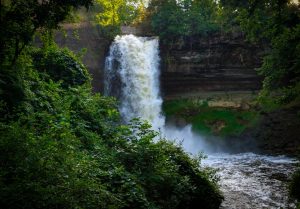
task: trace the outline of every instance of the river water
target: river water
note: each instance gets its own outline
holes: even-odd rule
[[[139,118],[149,121],[155,130],[158,130],[168,138],[180,141],[187,152],[194,154],[203,151],[207,150],[207,146],[202,137],[193,133],[190,125],[180,129],[170,126],[165,126],[165,118],[162,112],[162,99],[160,95],[159,80],[159,39],[138,37],[131,35],[117,36],[110,48],[110,53],[106,60],[105,77],[106,87],[105,94],[115,96],[120,100],[119,110],[125,122],[129,122],[133,118]],[[287,182],[296,168],[297,160],[281,156],[274,157],[250,153],[234,154],[217,153],[215,154],[208,154],[208,158],[203,161],[203,165],[211,167],[216,169],[219,180],[220,188],[225,198],[222,204],[222,209],[252,209],[295,208],[295,206],[288,198]]]
[[[296,208],[292,201],[289,201],[288,196],[287,184],[296,168],[297,161],[294,159],[281,156],[272,157],[272,156],[259,155],[251,153],[233,154],[235,155],[217,153],[219,154],[212,154],[208,155],[207,159],[203,160],[203,165],[217,169],[217,174],[220,179],[219,184],[225,198],[221,208],[228,209],[259,209]]]

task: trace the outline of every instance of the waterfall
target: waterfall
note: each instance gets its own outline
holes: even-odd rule
[[[192,126],[188,125],[180,129],[173,126],[165,126],[165,118],[162,112],[162,99],[160,95],[159,82],[159,74],[160,76],[159,65],[160,58],[159,55],[159,42],[157,38],[137,37],[133,35],[125,35],[123,36],[117,36],[111,46],[109,54],[106,59],[105,74],[105,94],[108,95],[117,97],[120,101],[119,110],[124,121],[128,123],[132,118],[140,118],[149,122],[154,130],[159,131],[165,137],[182,144],[186,151],[196,154],[200,151],[208,150],[207,144],[203,142],[202,138],[192,132]]]
[[[159,94],[159,48],[158,38],[152,38],[138,37],[131,35],[126,35],[124,36],[117,36],[110,48],[110,53],[106,60],[105,77],[106,77],[105,94],[115,96],[120,99],[120,112],[123,119],[128,122],[133,118],[140,118],[149,121],[155,130],[162,129],[165,123],[165,119],[162,113],[162,99]]]

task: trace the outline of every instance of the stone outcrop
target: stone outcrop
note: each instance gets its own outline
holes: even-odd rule
[[[267,112],[263,113],[262,118],[255,131],[249,132],[252,134],[252,138],[255,138],[256,140],[257,147],[261,149],[264,153],[275,154],[282,154],[295,156],[300,154],[300,118],[300,104],[296,104],[291,106],[282,108],[272,112]]]
[[[162,47],[161,51],[162,63],[162,89],[165,96],[174,96],[186,93],[209,91],[254,91],[260,89],[261,85],[261,79],[258,75],[255,69],[260,67],[263,54],[262,47],[253,45],[245,41],[245,37],[240,33],[234,34],[216,34],[206,37],[200,37],[182,41],[175,44],[170,48]]]
[[[67,47],[76,53],[79,53],[82,49],[86,49],[86,52],[83,57],[83,62],[87,67],[92,76],[92,83],[94,91],[99,92],[103,91],[103,83],[104,78],[103,75],[105,62],[105,58],[109,48],[110,42],[109,40],[104,38],[100,36],[97,27],[88,22],[83,22],[76,24],[63,24],[63,30],[56,32],[55,39],[58,44],[63,47]]]

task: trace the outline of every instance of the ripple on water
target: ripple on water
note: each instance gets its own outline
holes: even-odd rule
[[[264,155],[259,155],[251,153],[244,153],[240,154],[236,154],[232,155],[228,154],[218,154],[208,155],[207,159],[203,160],[203,165],[218,169],[217,174],[220,179],[220,187],[225,199],[222,204],[222,209],[264,209],[287,208],[295,208],[294,203],[290,201],[288,197],[287,182],[290,178],[292,173],[296,170],[297,160],[295,159],[282,156],[273,157]]]

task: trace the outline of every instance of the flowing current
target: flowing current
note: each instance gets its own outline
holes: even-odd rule
[[[123,119],[128,123],[132,118],[136,118],[138,117],[144,120],[148,120],[153,125],[154,129],[158,129],[164,127],[165,119],[162,114],[161,105],[162,107],[162,100],[159,94],[159,60],[158,40],[154,38],[139,38],[132,35],[126,36],[117,36],[110,48],[110,53],[106,61],[106,94],[115,96],[119,98],[121,102],[120,107],[120,111]]]
[[[149,121],[155,130],[158,130],[168,138],[180,141],[187,152],[194,154],[203,151],[208,154],[208,158],[203,160],[203,164],[217,169],[217,174],[220,179],[220,188],[224,195],[225,199],[222,204],[221,208],[228,209],[252,209],[293,208],[296,206],[288,199],[287,182],[295,169],[297,163],[294,159],[283,157],[272,157],[250,153],[245,153],[233,155],[221,153],[210,153],[209,147],[201,137],[193,133],[190,125],[180,129],[170,126],[165,126],[165,118],[162,112],[162,99],[160,95],[159,84],[159,41],[155,38],[138,37],[130,35],[116,37],[110,48],[109,55],[106,60],[105,77],[105,94],[115,96],[120,100],[119,110],[125,122],[129,122],[133,118],[139,118]]]

